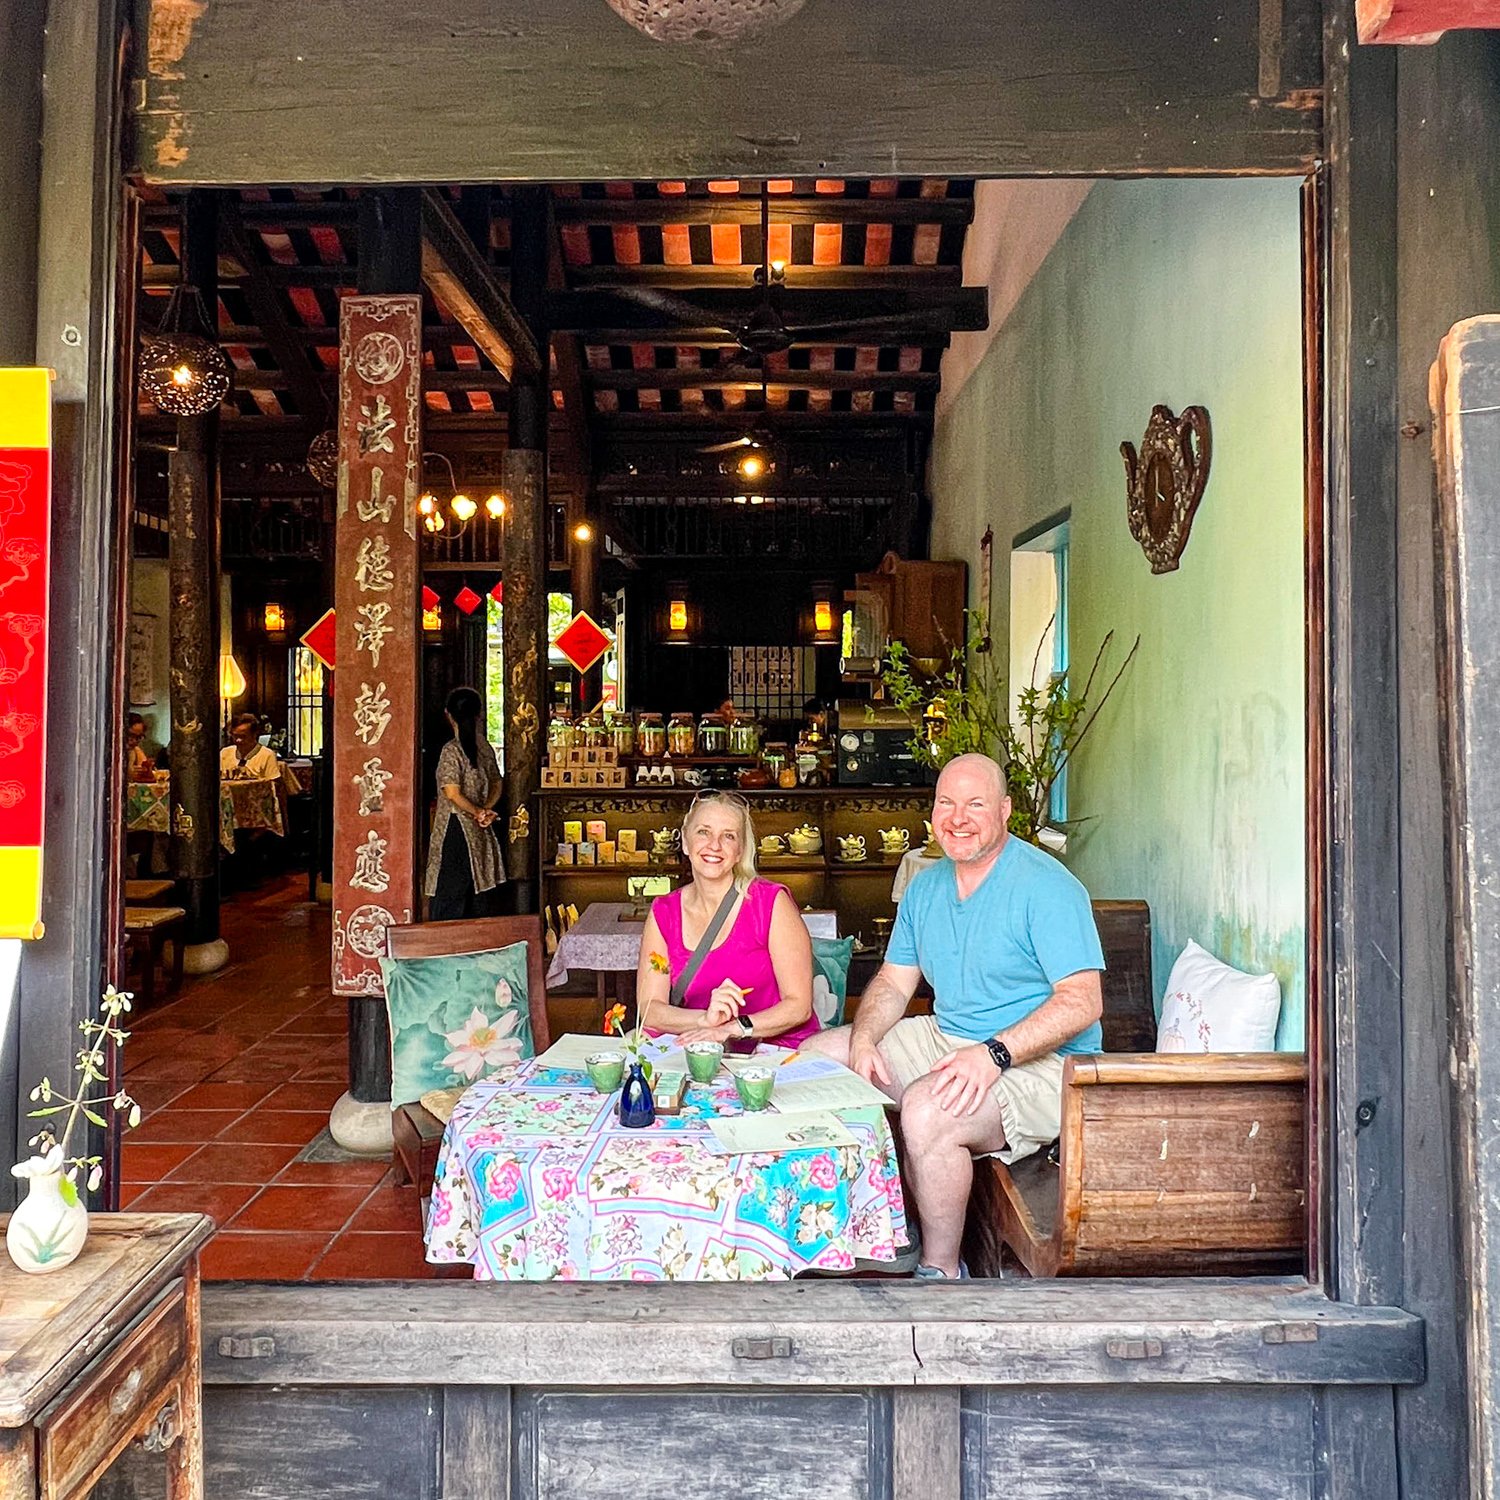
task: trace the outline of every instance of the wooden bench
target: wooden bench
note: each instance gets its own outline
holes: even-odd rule
[[[973,1275],[999,1275],[1002,1245],[1008,1247],[1032,1276],[1198,1274],[1301,1270],[1306,1248],[1307,1076],[1305,1057],[1291,1054],[1155,1054],[1070,1057],[1064,1068],[1062,1126],[1056,1166],[1041,1152],[1008,1168],[992,1158],[977,1162],[965,1233],[965,1256]]]
[[[148,906],[159,903],[163,897],[167,897],[172,893],[175,883],[172,879],[162,878],[128,879],[124,882],[124,899],[127,904],[137,906]]]
[[[141,971],[139,998],[143,1008],[153,1003],[155,996],[155,973],[166,943],[172,941],[173,950],[169,981],[169,992],[177,989],[182,981],[186,926],[186,910],[173,906],[127,906],[124,913],[124,928],[127,944],[127,963],[139,959]]]

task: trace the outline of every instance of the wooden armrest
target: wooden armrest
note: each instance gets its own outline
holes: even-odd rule
[[[1308,1074],[1305,1054],[1275,1053],[1192,1053],[1079,1055],[1065,1059],[1064,1086],[1079,1087],[1098,1084],[1185,1085],[1234,1083],[1257,1084],[1305,1083]]]

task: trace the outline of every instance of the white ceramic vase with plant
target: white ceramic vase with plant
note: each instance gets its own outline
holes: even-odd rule
[[[120,1049],[129,1033],[120,1026],[120,1019],[130,1008],[132,995],[109,986],[102,997],[99,1020],[86,1019],[78,1024],[86,1042],[78,1052],[74,1070],[78,1077],[76,1094],[63,1093],[45,1077],[29,1096],[42,1107],[29,1111],[31,1118],[65,1117],[60,1135],[47,1124],[28,1142],[38,1154],[12,1167],[12,1174],[28,1183],[28,1193],[12,1214],[6,1232],[6,1248],[14,1264],[25,1273],[45,1273],[63,1268],[79,1256],[87,1237],[88,1213],[77,1179],[85,1173],[85,1192],[97,1189],[102,1178],[102,1157],[68,1154],[69,1145],[80,1116],[101,1128],[107,1125],[104,1109],[113,1108],[131,1128],[140,1122],[140,1107],[124,1090],[89,1096],[100,1083],[108,1087],[107,1059],[112,1049]]]

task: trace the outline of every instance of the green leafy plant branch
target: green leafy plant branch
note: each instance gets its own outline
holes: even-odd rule
[[[65,1173],[60,1186],[64,1199],[71,1204],[78,1202],[76,1183],[79,1172],[85,1172],[88,1191],[95,1191],[102,1180],[103,1162],[98,1155],[67,1156],[71,1136],[80,1116],[102,1129],[108,1126],[103,1110],[111,1108],[125,1118],[127,1129],[140,1124],[141,1106],[123,1089],[109,1094],[107,1062],[110,1050],[122,1048],[130,1033],[121,1027],[121,1018],[130,1010],[133,993],[119,991],[110,983],[102,995],[99,1020],[86,1018],[78,1023],[86,1044],[77,1052],[74,1071],[78,1076],[77,1094],[66,1093],[45,1077],[28,1095],[33,1102],[41,1101],[42,1107],[27,1112],[32,1119],[66,1115],[60,1135],[48,1124],[27,1142],[42,1156],[58,1145],[63,1152]],[[91,1088],[104,1083],[106,1091],[89,1097]]]
[[[939,769],[957,755],[974,752],[992,756],[1006,768],[1012,802],[1009,830],[1032,844],[1049,824],[1053,787],[1133,661],[1141,641],[1138,635],[1117,670],[1103,683],[1114,632],[1105,634],[1083,686],[1075,690],[1069,673],[1051,674],[1043,685],[1035,685],[1042,644],[1051,633],[1052,621],[1039,642],[1029,685],[1018,694],[1016,723],[1007,711],[1005,684],[983,612],[966,610],[966,642],[953,646],[947,668],[929,676],[918,671],[903,641],[893,641],[886,650],[880,674],[891,702],[913,726],[910,748],[920,764]],[[1084,821],[1070,818],[1065,827]],[[1096,682],[1103,690],[1094,698]]]

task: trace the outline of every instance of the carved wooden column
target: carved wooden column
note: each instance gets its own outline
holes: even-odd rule
[[[506,680],[505,780],[503,802],[508,905],[516,913],[538,910],[537,822],[534,805],[539,784],[546,707],[547,593],[545,540],[547,523],[546,448],[550,390],[544,310],[549,226],[546,188],[524,187],[515,190],[512,223],[512,301],[530,327],[543,356],[539,374],[513,378],[507,447],[502,466],[503,483],[510,502],[503,555],[504,597],[504,657]]]
[[[220,510],[218,460],[218,409],[205,415],[177,420],[177,442],[169,458],[170,797],[173,816],[173,867],[187,915],[186,970],[191,973],[210,973],[223,965],[229,954],[219,932],[220,785],[221,711],[219,692]],[[212,319],[217,308],[217,202],[211,190],[191,191],[183,214],[184,280],[198,289]]]
[[[331,1112],[330,1131],[339,1144],[352,1151],[382,1155],[391,1146],[389,1036],[380,966],[388,925],[413,921],[419,911],[416,822],[420,725],[418,685],[420,565],[416,510],[421,456],[421,310],[417,198],[409,189],[368,193],[361,206],[361,291],[406,284],[411,293],[344,298],[340,326],[339,474],[335,543],[336,666],[332,741],[334,798],[333,916],[333,990],[349,997],[350,1087]]]

